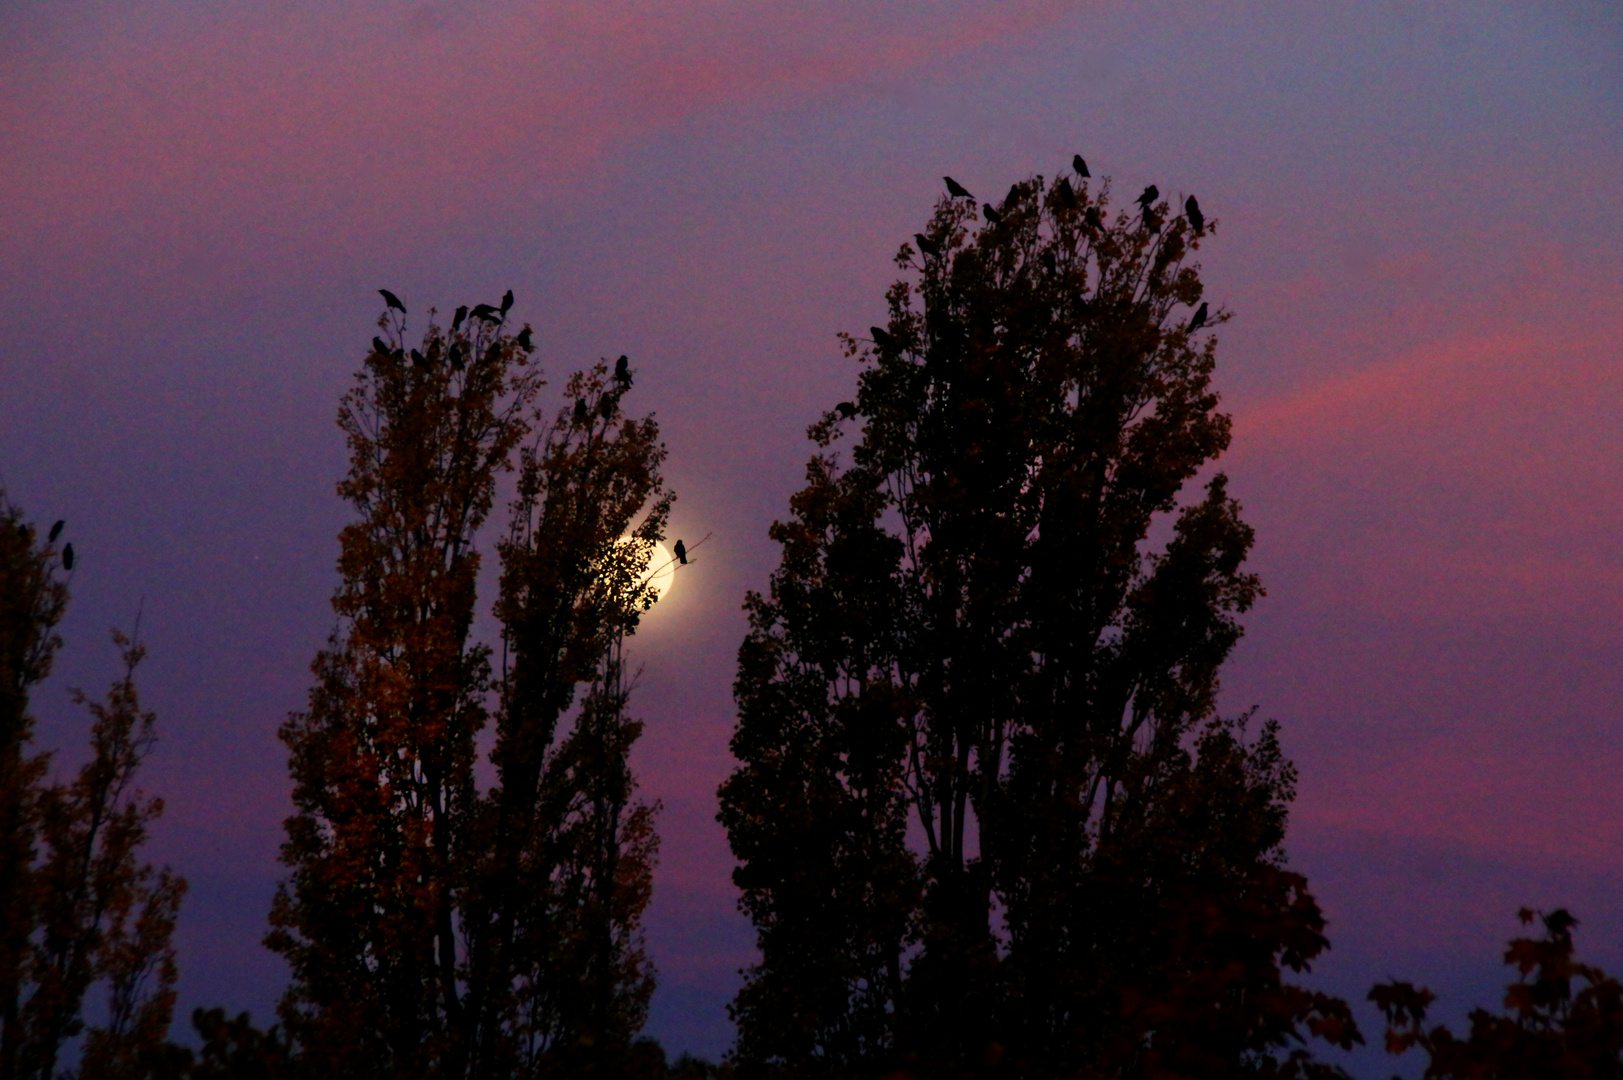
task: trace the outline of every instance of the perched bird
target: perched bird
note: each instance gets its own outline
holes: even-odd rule
[[[391,351],[386,344],[380,337],[374,336],[372,343],[373,349],[375,353],[386,356],[390,355]]]
[[[632,384],[632,376],[629,370],[629,363],[627,355],[621,355],[616,362],[614,376],[623,389],[629,389]]]
[[[1040,253],[1039,259],[1045,271],[1051,275],[1055,273],[1056,269],[1056,261],[1055,256],[1052,250],[1046,249]]]
[[[943,179],[947,188],[949,195],[955,198],[973,198],[969,191],[949,176],[945,176]]]
[[[872,339],[877,346],[882,349],[889,349],[893,344],[893,339],[886,331],[876,326],[870,328]]]
[[[1188,332],[1192,333],[1200,328],[1205,322],[1208,315],[1208,303],[1203,301],[1191,319],[1188,326]]]
[[[1089,206],[1086,210],[1084,215],[1086,223],[1091,227],[1097,229],[1102,227],[1102,216],[1096,207]]]
[[[396,295],[389,290],[385,289],[377,290],[385,301],[388,308],[397,310],[404,314],[406,313],[406,308]]]
[[[47,543],[54,543],[62,532],[65,526],[65,521],[57,520],[48,532]]]
[[[1185,202],[1185,211],[1187,219],[1198,235],[1204,232],[1204,218],[1195,196],[1191,194]]]
[[[69,543],[64,546],[61,556],[63,570],[72,571],[75,557],[72,543]]]
[[[456,332],[467,317],[469,308],[465,305],[461,305],[456,309],[450,329],[452,333]]]
[[[420,367],[424,365],[425,361],[423,355],[416,349],[411,349],[410,356],[414,366]]]
[[[1146,206],[1143,210],[1142,215],[1142,222],[1145,229],[1151,232],[1158,232],[1161,226],[1161,220],[1158,214],[1150,207]]]
[[[1091,176],[1085,161],[1080,154],[1073,155],[1073,169],[1076,175],[1081,178],[1087,178]]]
[[[927,256],[939,256],[941,249],[939,243],[932,240],[921,233],[915,233],[914,238],[920,251]]]
[[[616,402],[615,395],[604,393],[600,399],[599,408],[602,417],[606,420],[611,419],[613,414]]]
[[[1137,200],[1138,204],[1142,207],[1147,208],[1152,205],[1159,196],[1159,191],[1157,185],[1151,184],[1145,188]]]
[[[502,299],[500,307],[500,311],[504,316],[512,308],[514,301],[514,294],[510,288],[505,293]]]
[[[588,417],[588,410],[584,398],[578,398],[574,407],[574,420],[579,423],[585,422]]]
[[[1055,185],[1055,194],[1062,207],[1068,210],[1075,210],[1078,204],[1075,192],[1067,178],[1061,177]]]
[[[1001,225],[1002,221],[1001,215],[988,203],[983,204],[982,211],[983,215],[988,222],[994,225]]]
[[[848,420],[856,415],[856,407],[851,401],[843,401],[838,403],[835,410],[842,419]]]
[[[1013,184],[1006,195],[1003,201],[1002,206],[1006,209],[1019,204],[1023,199],[1023,193],[1018,184]]]
[[[526,325],[515,338],[516,344],[523,350],[527,352],[531,351],[533,347],[532,342],[532,328],[528,325]]]
[[[496,309],[490,305],[486,304],[478,304],[470,312],[470,317],[488,321],[486,322],[497,323],[501,321],[496,314]]]
[[[688,561],[687,556],[687,550],[682,540],[678,539],[674,546],[674,553],[676,557],[681,565],[687,565]]]

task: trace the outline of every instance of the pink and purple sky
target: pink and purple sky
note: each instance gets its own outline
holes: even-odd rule
[[[753,940],[735,905],[713,791],[729,769],[730,685],[744,590],[762,586],[776,556],[765,532],[802,475],[805,425],[854,385],[833,335],[878,321],[894,248],[924,222],[946,172],[982,194],[1082,155],[1123,188],[1196,193],[1221,232],[1202,252],[1211,297],[1239,316],[1223,330],[1218,380],[1237,430],[1224,466],[1260,535],[1254,561],[1269,590],[1226,677],[1225,708],[1279,718],[1302,777],[1289,848],[1329,911],[1334,948],[1315,977],[1354,998],[1388,975],[1431,983],[1450,1014],[1496,998],[1499,950],[1520,904],[1572,906],[1584,953],[1623,967],[1623,2],[1113,2],[1102,0],[649,0],[260,2],[11,0],[0,16],[0,483],[38,521],[67,518],[80,561],[58,674],[37,696],[44,740],[71,761],[84,740],[65,688],[104,686],[116,669],[105,631],[144,610],[145,692],[162,725],[145,783],[169,804],[151,847],[193,882],[181,926],[182,1008],[217,1003],[267,1019],[285,972],[260,946],[288,792],[276,725],[303,701],[309,660],[330,629],[344,446],[332,420],[388,286],[418,312],[515,294],[556,385],[574,367],[626,351],[639,369],[635,405],[658,413],[670,445],[676,536],[716,535],[638,636],[643,788],[663,803],[664,850],[648,934],[663,975],[650,1028],[669,1048],[718,1055],[732,1038],[724,1008]]]

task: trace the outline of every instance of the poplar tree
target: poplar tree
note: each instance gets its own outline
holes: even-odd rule
[[[749,630],[738,655],[736,770],[719,792],[745,911],[755,923],[761,955],[734,1004],[741,1063],[789,1067],[794,1075],[858,1076],[891,1067],[955,1076],[1009,1069],[1040,1075],[1212,1076],[1321,1073],[1300,1042],[1315,1033],[1344,1046],[1357,1036],[1344,1004],[1286,982],[1326,946],[1321,913],[1281,850],[1295,772],[1279,751],[1276,728],[1216,713],[1218,675],[1262,586],[1243,564],[1254,538],[1213,459],[1229,445],[1230,425],[1211,383],[1221,311],[1210,314],[1193,254],[1216,228],[1197,212],[1175,216],[1152,188],[1132,211],[1112,211],[1108,189],[1070,176],[1017,182],[998,206],[943,197],[916,245],[901,247],[885,325],[845,346],[863,365],[854,395],[809,429],[819,449],[774,536],[783,553],[766,593],[747,597]],[[843,460],[836,444],[855,428],[855,444]]]

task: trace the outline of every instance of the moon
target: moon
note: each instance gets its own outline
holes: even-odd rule
[[[653,545],[653,549],[647,569],[642,578],[643,583],[651,585],[656,593],[656,600],[664,598],[674,584],[675,558],[662,543],[656,541]]]

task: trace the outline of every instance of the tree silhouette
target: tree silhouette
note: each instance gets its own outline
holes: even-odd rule
[[[91,712],[90,757],[70,783],[47,783],[50,754],[32,753],[33,723],[28,707],[30,689],[46,677],[61,639],[54,632],[67,603],[67,587],[55,574],[60,522],[41,545],[34,530],[0,490],[0,966],[0,1078],[54,1078],[65,1046],[82,1035],[79,1075],[87,1078],[135,1075],[139,1062],[162,1046],[171,1018],[177,972],[170,940],[186,885],[180,877],[138,862],[149,824],[162,813],[162,800],[143,798],[134,777],[155,741],[156,716],[141,707],[133,676],[146,652],[138,642],[115,631],[125,670],[101,702],[78,691],[73,699]],[[107,989],[102,1023],[86,1024],[85,997],[99,983]]]
[[[1280,968],[1302,970],[1324,947],[1323,920],[1302,879],[1283,870],[1281,844],[1295,773],[1279,752],[1275,728],[1215,714],[1218,673],[1261,586],[1242,566],[1253,539],[1219,472],[1191,499],[1180,493],[1230,441],[1211,383],[1216,339],[1198,339],[1178,312],[1201,301],[1196,237],[1183,218],[1108,212],[1108,185],[1095,194],[1078,176],[1051,188],[1040,177],[1014,185],[994,225],[977,226],[972,202],[943,198],[923,234],[931,253],[920,268],[909,245],[871,349],[846,336],[846,353],[863,361],[854,409],[832,409],[809,432],[820,448],[774,537],[783,553],[767,594],[751,594],[735,689],[740,716],[732,747],[741,765],[721,789],[721,811],[762,955],[734,1004],[741,1063],[788,1065],[798,1075],[863,1075],[889,1062],[916,1072],[1153,1075],[1319,1072],[1298,1043],[1313,1033],[1344,1045],[1358,1037],[1344,1003],[1286,986]],[[847,463],[833,449],[853,418],[862,429]]]

